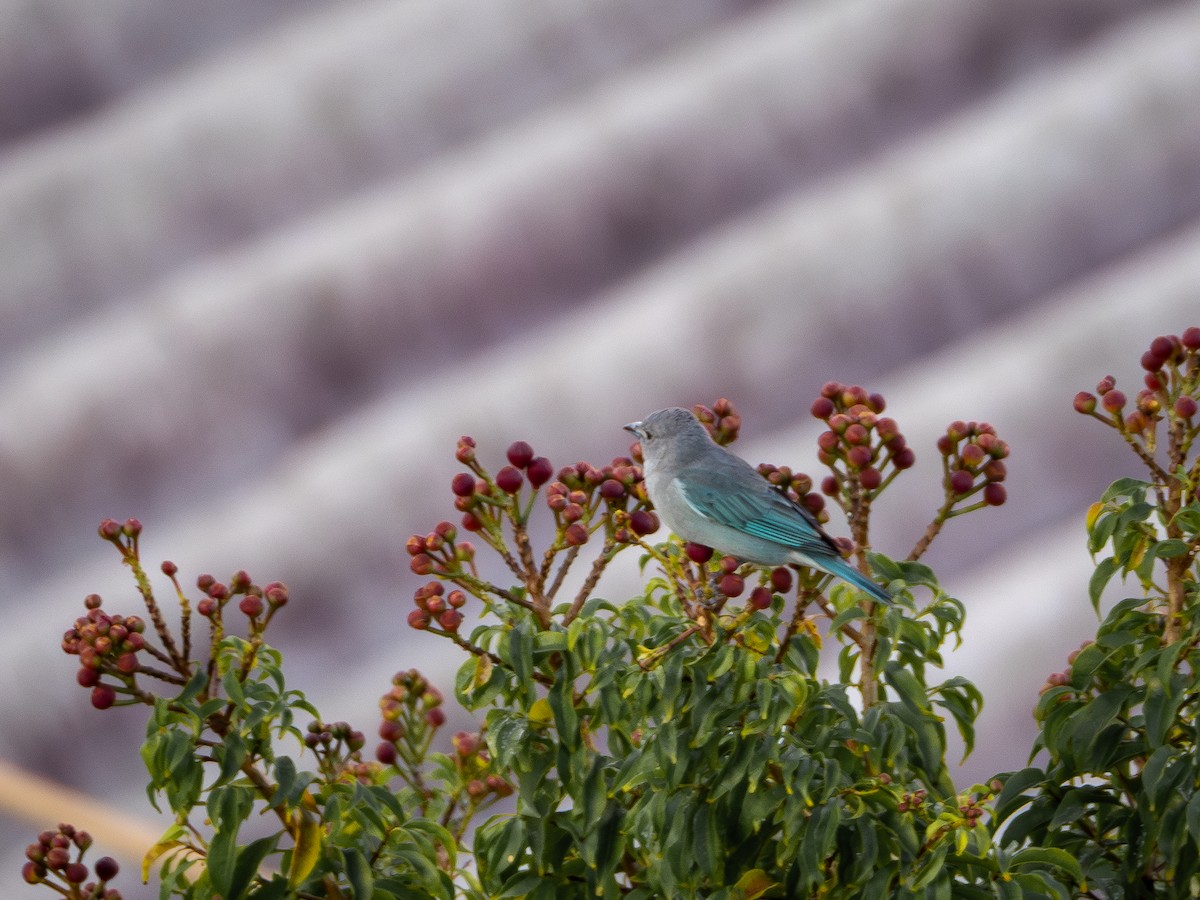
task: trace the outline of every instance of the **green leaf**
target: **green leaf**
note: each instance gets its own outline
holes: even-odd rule
[[[362,850],[356,847],[343,850],[343,858],[346,875],[352,889],[355,900],[370,900],[374,890],[374,880],[372,870]]]
[[[1010,870],[1017,870],[1025,868],[1048,867],[1058,869],[1068,874],[1077,882],[1082,882],[1084,878],[1083,869],[1078,859],[1070,853],[1062,849],[1050,847],[1027,847],[1015,853],[1010,861]]]
[[[1105,557],[1098,563],[1089,580],[1088,592],[1094,609],[1098,614],[1101,596],[1117,567],[1116,560],[1112,557]]]

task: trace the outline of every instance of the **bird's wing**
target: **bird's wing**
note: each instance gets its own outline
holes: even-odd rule
[[[753,472],[749,481],[737,474],[731,478],[722,477],[722,473],[691,466],[684,477],[676,479],[676,485],[682,498],[699,514],[726,526],[789,547],[817,558],[840,554],[832,539],[821,529],[813,515]]]

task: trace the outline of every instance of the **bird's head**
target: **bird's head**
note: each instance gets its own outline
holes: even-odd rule
[[[659,410],[649,415],[643,420],[627,424],[623,427],[636,436],[641,444],[644,458],[648,461],[659,459],[668,448],[675,448],[677,452],[685,452],[693,448],[701,448],[711,442],[708,432],[689,410],[677,407]]]

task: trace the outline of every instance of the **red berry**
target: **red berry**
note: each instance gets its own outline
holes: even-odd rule
[[[900,470],[904,470],[912,467],[915,463],[915,453],[910,447],[905,447],[895,453],[892,458],[892,462],[895,467]]]
[[[1149,352],[1155,356],[1165,361],[1170,359],[1175,352],[1177,339],[1169,336],[1158,336],[1151,343]]]
[[[108,881],[116,877],[119,872],[119,865],[113,858],[106,856],[96,860],[94,866],[95,872],[98,879],[103,882]]]
[[[72,884],[79,884],[86,880],[89,874],[88,867],[81,862],[76,862],[67,865],[64,872],[64,876],[67,881]]]
[[[161,563],[161,570],[163,574],[172,577],[177,574],[178,568],[176,564],[168,560]]]
[[[1152,351],[1146,351],[1141,357],[1140,362],[1141,366],[1149,372],[1157,372],[1161,370],[1166,360],[1162,357],[1158,356]]]
[[[474,493],[475,487],[475,479],[472,474],[465,472],[461,472],[454,476],[451,483],[452,492],[457,496],[464,497],[470,496]]]
[[[879,487],[882,482],[882,476],[879,470],[873,467],[869,466],[861,470],[859,476],[860,482],[865,489],[869,490],[873,490]]]
[[[960,469],[954,471],[950,476],[950,485],[952,490],[957,494],[965,494],[969,492],[974,485],[974,476],[970,472]]]
[[[1001,483],[994,482],[986,485],[983,494],[984,499],[989,505],[996,506],[1002,505],[1006,501],[1007,493],[1005,488]]]
[[[1190,326],[1182,332],[1181,341],[1186,349],[1194,351],[1200,348],[1200,327],[1194,326]]]
[[[386,766],[390,766],[395,764],[398,758],[398,752],[396,748],[393,744],[384,742],[378,745],[375,752],[375,756],[378,762]]]
[[[425,610],[419,609],[415,609],[409,612],[407,619],[409,626],[417,630],[427,630],[432,621],[432,616]]]
[[[264,608],[264,604],[262,598],[252,594],[244,597],[239,604],[239,608],[244,615],[251,618],[256,618],[262,614]]]
[[[527,464],[526,475],[533,489],[537,489],[550,480],[554,473],[553,464],[545,457],[536,457]]]
[[[447,601],[450,607],[457,609],[465,605],[466,601],[466,596],[464,592],[456,589],[450,592],[447,596]]]
[[[1126,398],[1123,392],[1115,389],[1111,389],[1105,393],[1101,402],[1105,409],[1112,413],[1116,413],[1123,409],[1126,403]]]
[[[510,494],[514,494],[519,491],[523,483],[523,479],[520,471],[515,466],[506,466],[497,473],[495,480],[496,485],[502,490]]]
[[[829,398],[821,396],[817,398],[812,405],[811,412],[814,417],[823,420],[827,420],[833,413],[835,408],[833,403]]]
[[[835,496],[838,491],[838,484],[837,479],[833,476],[826,476],[822,481],[821,488],[822,492],[829,496]]]
[[[732,598],[739,596],[744,591],[744,579],[739,575],[733,573],[729,573],[721,577],[718,583],[718,589],[726,596]]]
[[[524,441],[516,441],[509,446],[506,454],[509,461],[512,465],[520,469],[525,469],[534,457],[534,452],[530,444]]]
[[[483,529],[483,523],[476,514],[468,512],[463,515],[461,522],[464,529],[473,532],[477,532]]]
[[[791,590],[793,579],[790,570],[781,566],[773,569],[770,576],[771,584],[774,590],[782,594]]]
[[[439,707],[435,707],[427,710],[425,714],[425,719],[428,724],[435,728],[442,726],[445,722],[445,712]]]
[[[589,536],[586,527],[577,521],[567,526],[564,532],[564,539],[567,544],[571,546],[578,546],[587,542]]]
[[[395,720],[385,719],[380,724],[378,731],[380,737],[386,741],[390,742],[394,742],[399,740],[403,737],[405,732],[404,727],[400,722]]]
[[[413,557],[410,561],[410,568],[413,573],[419,575],[429,575],[433,573],[433,560],[424,552]]]
[[[719,567],[722,574],[728,574],[736,572],[741,562],[735,556],[727,555],[722,557],[719,563]]]
[[[713,557],[714,553],[713,549],[704,545],[692,542],[687,542],[684,549],[687,556],[694,562],[698,564],[705,564]]]
[[[1196,414],[1198,406],[1196,400],[1192,397],[1188,395],[1182,395],[1176,401],[1174,405],[1174,410],[1177,416],[1182,419],[1190,419]]]
[[[607,500],[617,500],[623,498],[626,493],[625,485],[613,478],[609,478],[600,485],[600,495]]]
[[[660,526],[659,520],[656,514],[647,510],[636,510],[630,517],[630,528],[638,535],[643,536],[651,534],[658,530]]]
[[[114,704],[116,697],[115,691],[110,685],[104,684],[98,684],[92,689],[91,700],[92,704],[96,709],[101,710],[108,709]]]
[[[438,615],[438,622],[441,628],[449,632],[456,632],[463,621],[463,617],[462,613],[455,609],[446,609]]]
[[[961,453],[961,458],[964,464],[973,467],[980,465],[983,461],[987,454],[982,446],[977,443],[966,444]]]
[[[116,661],[116,668],[121,672],[125,674],[131,674],[137,669],[138,663],[136,653],[128,652],[120,655]]]
[[[1096,403],[1096,397],[1089,392],[1081,391],[1076,394],[1074,401],[1074,409],[1078,412],[1084,414],[1089,414],[1095,411]]]
[[[76,677],[77,682],[80,686],[87,687],[94,687],[99,683],[100,675],[98,670],[94,668],[85,667],[78,669]]]
[[[762,610],[766,609],[771,605],[773,597],[772,592],[767,587],[759,586],[753,589],[748,600],[749,605],[757,609]]]

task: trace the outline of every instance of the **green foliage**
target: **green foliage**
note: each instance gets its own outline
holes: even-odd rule
[[[462,527],[504,562],[512,582],[496,584],[481,576],[475,546],[449,521],[406,542],[412,571],[428,580],[415,591],[409,625],[464,652],[453,693],[483,724],[479,733],[459,732],[448,754],[432,750],[444,719],[441,694],[414,670],[399,672],[380,701],[382,743],[364,760],[364,735],[343,722],[329,723],[284,681],[281,656],[263,640],[268,624],[289,600],[282,584],[256,585],[241,571],[225,585],[201,575],[199,603],[189,600],[166,562],[183,618],[178,636],[167,629],[139,556],[137,521],[100,525],[132,571],[149,617],[109,615],[94,595],[64,642],[97,709],[140,703],[151,708],[143,754],[150,802],[173,822],[145,859],[144,876],[157,869],[161,897],[310,898],[704,897],[951,898],[1185,897],[1200,893],[1200,764],[1196,750],[1200,465],[1189,458],[1196,428],[1200,328],[1163,343],[1133,415],[1110,378],[1101,383],[1102,400],[1080,394],[1075,407],[1115,429],[1151,471],[1151,480],[1116,482],[1088,515],[1088,542],[1098,564],[1088,590],[1094,606],[1117,575],[1142,591],[1108,610],[1097,634],[1048,680],[1035,709],[1041,728],[1027,768],[959,790],[946,761],[946,726],[952,722],[970,752],[983,697],[965,678],[940,678],[944,649],[958,644],[966,613],[919,559],[949,519],[1003,503],[1007,447],[985,423],[953,422],[937,442],[944,480],[930,522],[904,560],[871,551],[871,506],[916,457],[877,395],[831,382],[812,409],[828,425],[817,456],[828,471],[820,484],[786,467],[760,466],[761,475],[824,522],[827,498],[845,513],[859,569],[887,585],[894,599],[885,605],[807,568],[760,568],[672,538],[650,542],[658,528],[635,452],[599,469],[583,462],[557,471],[522,441],[508,448],[508,465],[492,476],[464,436],[452,488]],[[92,897],[76,878],[90,838],[65,826],[30,847],[24,876],[72,898]],[[597,593],[600,576],[626,550],[640,554],[644,585],[636,596],[615,601]],[[696,413],[722,445],[736,439],[741,418],[725,400]],[[568,571],[590,551],[591,562],[575,595],[564,596]],[[552,535],[539,554],[529,524],[538,513],[551,519]],[[193,654],[192,622],[208,625],[207,647]],[[463,608],[470,602],[478,624],[465,634]],[[95,865],[107,880],[117,868],[109,859]],[[246,636],[230,633],[236,608]]]

